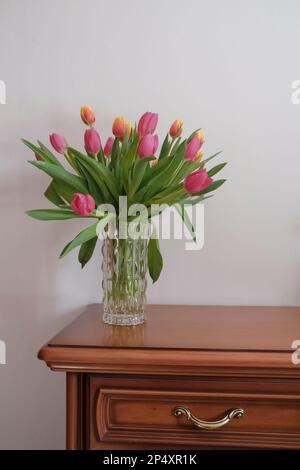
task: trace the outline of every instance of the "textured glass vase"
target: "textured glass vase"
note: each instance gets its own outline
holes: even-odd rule
[[[132,326],[144,323],[145,319],[146,294],[147,254],[147,247],[148,241],[147,237],[135,239],[130,238],[124,239],[118,238],[118,233],[115,233],[115,238],[108,237],[104,239],[102,247],[103,261],[102,265],[103,277],[102,285],[103,289],[103,304],[104,308],[103,319],[104,323],[113,325]]]

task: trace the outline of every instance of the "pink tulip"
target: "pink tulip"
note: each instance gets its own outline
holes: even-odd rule
[[[187,146],[185,154],[185,159],[188,160],[193,160],[196,156],[201,146],[201,143],[197,135],[195,135],[189,142],[187,145]]]
[[[201,145],[200,143],[201,147],[203,143],[205,138],[204,139],[204,134],[202,130],[201,129],[197,131],[195,135],[197,135],[197,137],[199,138]]]
[[[173,138],[175,138],[181,136],[183,129],[183,121],[180,119],[178,119],[174,121],[169,130],[169,135]]]
[[[207,187],[213,183],[213,179],[209,177],[206,170],[202,168],[201,168],[187,176],[184,181],[184,187],[187,192],[192,193],[197,193],[203,190]]]
[[[74,193],[73,198],[70,205],[71,209],[77,214],[81,216],[88,216],[95,208],[95,202],[94,198],[90,195],[89,194],[85,195],[80,193]]]
[[[114,143],[114,139],[113,137],[109,137],[106,142],[104,149],[104,151],[103,151],[105,156],[110,156],[112,152],[112,148]]]
[[[149,134],[153,134],[155,131],[158,121],[158,114],[156,113],[147,112],[143,114],[143,115],[140,119],[138,125],[138,133],[142,136],[143,136],[149,133]]]
[[[154,155],[158,147],[158,136],[156,135],[153,136],[152,134],[145,134],[141,139],[138,146],[137,152],[140,158],[148,157]]]
[[[64,137],[56,133],[52,133],[50,136],[50,140],[51,144],[55,150],[59,153],[64,154],[68,146],[66,141]]]
[[[96,130],[93,128],[91,128],[86,130],[84,136],[85,148],[86,152],[92,155],[96,155],[99,151],[101,147],[101,141],[100,136]]]

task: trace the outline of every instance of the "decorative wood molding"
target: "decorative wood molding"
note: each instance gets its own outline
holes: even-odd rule
[[[276,422],[273,416],[269,417],[267,413],[273,413],[277,406],[289,407],[291,416],[300,417],[300,395],[253,393],[194,392],[188,391],[184,392],[142,389],[111,389],[101,388],[98,392],[95,405],[96,427],[97,433],[94,438],[99,441],[128,443],[137,441],[141,443],[161,443],[167,441],[169,445],[184,445],[191,446],[208,445],[214,447],[224,446],[239,447],[272,448],[278,446],[279,440],[285,448],[300,448],[300,428],[298,433],[293,432],[281,431],[281,421]],[[133,413],[134,405],[138,402],[142,403],[145,415],[149,411],[148,402],[157,403],[157,414],[160,408],[170,407],[170,416],[174,408],[183,403],[196,407],[200,404],[213,407],[222,403],[225,412],[242,403],[245,410],[245,419],[223,429],[206,431],[195,428],[183,419],[174,418],[172,425],[164,423],[163,417],[158,417],[156,425],[147,423],[147,416],[145,416],[145,424],[130,423],[130,413]],[[131,412],[127,412],[128,422],[120,424],[116,423],[112,417],[114,402],[122,402],[126,402],[126,407],[131,408]],[[253,409],[257,409],[256,417],[258,430],[252,431],[247,430],[247,408],[252,407],[252,422],[253,420]],[[266,431],[266,423],[275,422],[272,430]],[[294,422],[290,420],[290,430],[294,428]],[[282,416],[278,407],[277,417]],[[97,444],[93,444],[97,449]]]
[[[147,374],[196,375],[212,375],[216,373],[224,375],[273,376],[300,377],[300,367],[292,364],[291,359],[291,353],[283,352],[273,352],[225,351],[185,351],[183,355],[182,351],[172,350],[145,350],[136,348],[132,349],[124,349],[96,348],[66,348],[50,346],[44,346],[40,351],[38,357],[46,362],[52,370],[71,372],[124,373],[133,374],[140,373]],[[120,364],[120,353],[123,358]]]
[[[92,305],[39,351],[39,356],[52,370],[67,372],[67,449],[230,449],[300,449],[300,366],[293,365],[291,344],[300,330],[300,308],[280,307],[148,306],[148,322],[135,328],[115,327],[101,323],[101,306]],[[221,420],[224,427],[212,430],[196,428],[199,420],[213,422]],[[224,419],[232,409],[244,409],[244,416],[240,419]],[[185,415],[175,416],[174,411],[179,406],[189,410]]]

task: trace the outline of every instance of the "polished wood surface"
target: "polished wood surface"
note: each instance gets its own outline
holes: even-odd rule
[[[147,322],[143,325],[132,327],[125,327],[105,325],[102,321],[102,305],[94,304],[85,308],[83,313],[49,342],[48,346],[79,346],[101,348],[128,348],[206,350],[224,350],[234,351],[238,350],[257,351],[291,351],[291,343],[300,335],[300,307],[250,307],[228,306],[195,306],[173,305],[148,305],[147,310]]]
[[[74,373],[68,371],[66,379],[66,426],[67,430],[66,435],[66,448],[70,450],[75,450],[82,447],[82,442],[82,378],[81,374]]]
[[[185,445],[189,447],[197,446],[247,448],[276,448],[279,440],[287,448],[300,448],[300,393],[299,382],[276,383],[266,380],[259,384],[256,380],[246,381],[242,379],[226,381],[217,378],[212,380],[203,379],[182,381],[178,379],[171,380],[151,378],[112,378],[92,376],[89,378],[90,406],[90,416],[94,418],[88,421],[89,449],[103,449],[106,442],[113,443],[124,443],[141,442],[155,444],[166,442],[168,446]],[[244,411],[244,418],[234,419],[221,428],[207,431],[197,428],[183,416],[177,418],[174,414],[175,407],[185,405],[194,415],[207,421],[213,421],[221,419],[233,409],[241,407]]]
[[[102,324],[102,305],[94,304],[85,308],[80,316],[40,349],[39,356],[53,370],[67,372],[67,449],[225,449],[229,448],[300,449],[300,366],[292,364],[292,342],[300,336],[300,309],[287,307],[245,307],[148,305],[147,324],[134,327],[117,327]],[[243,408],[246,415],[240,420],[234,420],[223,428],[209,431],[196,428],[182,416],[174,417],[175,406],[186,406],[198,417],[207,421],[221,419],[233,408]]]

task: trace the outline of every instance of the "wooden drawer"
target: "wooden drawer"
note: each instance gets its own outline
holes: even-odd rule
[[[146,378],[121,378],[90,376],[88,383],[89,405],[87,416],[87,447],[93,449],[110,448],[122,448],[122,443],[131,443],[134,448],[147,448],[164,445],[164,448],[188,447],[199,448],[271,448],[278,447],[279,442],[282,448],[300,448],[300,388],[299,381],[289,380],[284,381],[249,379],[241,380],[228,379]],[[244,409],[244,415],[241,419],[233,418],[223,426],[216,429],[200,429],[183,415],[175,417],[174,410],[180,406],[188,408],[194,416],[208,422],[221,420],[234,409]]]

